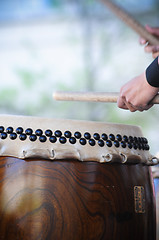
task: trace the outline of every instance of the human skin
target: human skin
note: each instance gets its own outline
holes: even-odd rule
[[[149,44],[147,40],[141,37],[140,40],[139,39],[141,45],[145,45],[144,49],[146,53],[152,53],[152,57],[155,58],[158,56],[159,56],[159,45],[155,46],[157,45],[153,45]],[[151,27],[148,25],[145,26],[145,27],[148,32],[149,32],[158,38],[159,38],[159,27]]]
[[[153,104],[150,104],[151,101],[156,95],[159,91],[159,88],[153,87],[147,82],[145,70],[143,73],[129,81],[121,87],[120,92],[117,103],[118,107],[124,109],[129,110],[132,112],[139,111],[143,112],[141,111],[147,110],[153,106]],[[140,38],[140,43],[144,45],[145,45],[144,50],[148,53],[152,53],[153,58],[156,58],[159,54],[159,46],[156,46],[150,45],[146,39]],[[153,28],[147,25],[144,27],[151,33],[159,38],[159,28]],[[158,59],[158,65],[159,63],[159,57]]]
[[[153,106],[150,102],[156,95],[159,91],[159,88],[153,87],[147,82],[145,72],[142,73],[142,74],[134,78],[128,82],[124,85],[122,87],[120,91],[120,94],[117,103],[119,108],[126,109],[130,110],[131,112],[148,110],[150,108]]]

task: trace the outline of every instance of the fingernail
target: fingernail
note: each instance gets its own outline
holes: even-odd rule
[[[141,37],[140,42],[141,44],[145,44],[146,42],[146,40],[142,38]]]

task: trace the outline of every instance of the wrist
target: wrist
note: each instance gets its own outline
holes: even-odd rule
[[[151,85],[153,87],[159,88],[159,61],[158,57],[147,67],[146,72],[146,79],[150,86]]]

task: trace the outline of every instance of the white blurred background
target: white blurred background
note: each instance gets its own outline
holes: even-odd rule
[[[29,115],[45,117],[77,119],[101,121],[107,122],[129,124],[141,126],[144,135],[148,138],[150,145],[152,154],[159,152],[159,143],[158,139],[159,131],[159,106],[154,106],[151,110],[141,113],[140,112],[132,113],[117,108],[116,104],[104,103],[60,102],[53,101],[52,94],[55,90],[82,91],[111,91],[118,92],[123,84],[143,71],[150,63],[153,60],[151,54],[146,54],[143,47],[139,43],[139,36],[122,22],[102,4],[97,0],[0,0],[0,81],[0,114],[6,114]],[[154,0],[132,0],[113,0],[117,3],[122,6],[134,16],[143,25],[148,24],[152,26],[159,26],[158,12],[159,8],[159,2]]]

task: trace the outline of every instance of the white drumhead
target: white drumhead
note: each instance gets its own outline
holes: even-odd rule
[[[60,119],[49,119],[36,117],[3,115],[0,115],[0,156],[10,156],[23,159],[28,158],[41,158],[54,160],[63,159],[76,159],[80,161],[95,161],[103,163],[104,162],[118,162],[125,163],[127,162],[152,164],[156,161],[157,164],[159,162],[150,154],[148,142],[143,136],[141,129],[137,126],[117,124],[105,123],[88,121],[84,121]]]

